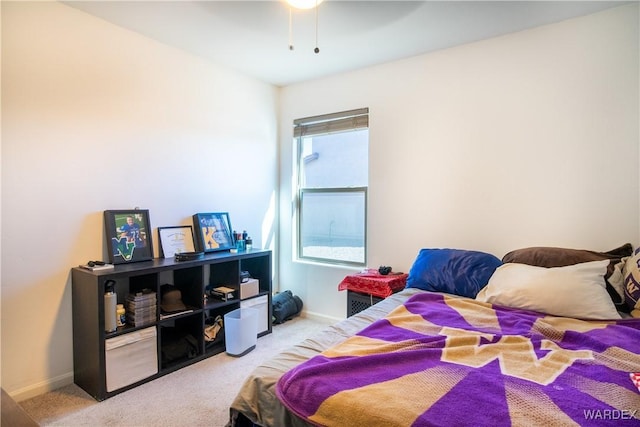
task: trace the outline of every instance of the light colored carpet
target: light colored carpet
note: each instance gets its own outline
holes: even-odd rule
[[[297,317],[280,325],[274,325],[273,333],[259,338],[255,349],[242,357],[234,357],[222,353],[115,396],[102,402],[98,402],[74,384],[19,403],[40,426],[194,426],[224,427],[229,419],[229,407],[246,377],[254,367],[292,345],[323,329],[329,324],[325,321],[302,317]]]

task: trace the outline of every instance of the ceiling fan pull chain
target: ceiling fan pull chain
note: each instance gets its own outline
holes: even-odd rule
[[[292,17],[292,8],[290,5],[289,10],[289,50],[294,50],[293,39]]]
[[[320,50],[318,46],[318,4],[319,4],[318,0],[316,0],[315,10],[316,14],[316,46],[314,50],[315,54],[319,53]]]

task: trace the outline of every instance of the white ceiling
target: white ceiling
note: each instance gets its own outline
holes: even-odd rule
[[[214,62],[275,85],[281,86],[412,56],[592,13],[630,2],[600,1],[354,1],[326,0],[318,7],[318,54],[314,53],[316,30],[315,10],[294,10],[292,15],[294,51],[289,50],[289,8],[282,0],[262,1],[150,1],[92,1],[64,1],[68,5],[164,43],[209,59]]]

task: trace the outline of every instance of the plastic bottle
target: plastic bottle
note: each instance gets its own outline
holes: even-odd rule
[[[105,332],[113,332],[117,330],[117,321],[116,317],[117,303],[117,296],[114,289],[115,281],[109,279],[105,284],[104,304],[105,322]]]
[[[236,251],[241,252],[245,251],[245,243],[244,234],[242,233],[235,233],[235,230],[234,233],[236,241]]]
[[[126,323],[126,311],[123,304],[117,304],[116,314],[117,316],[117,326],[120,327],[124,326]]]
[[[251,251],[252,249],[252,241],[251,237],[247,237],[245,244],[246,246],[246,251]]]

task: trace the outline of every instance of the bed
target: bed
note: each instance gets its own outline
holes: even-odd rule
[[[640,371],[640,249],[633,254],[630,245],[607,252],[560,250],[556,248],[530,248],[509,253],[501,260],[481,252],[444,249],[421,249],[410,271],[406,289],[304,341],[259,366],[248,376],[231,406],[229,427],[258,426],[405,426],[598,425],[640,425],[640,389],[637,384]],[[613,297],[606,289],[613,288]]]

